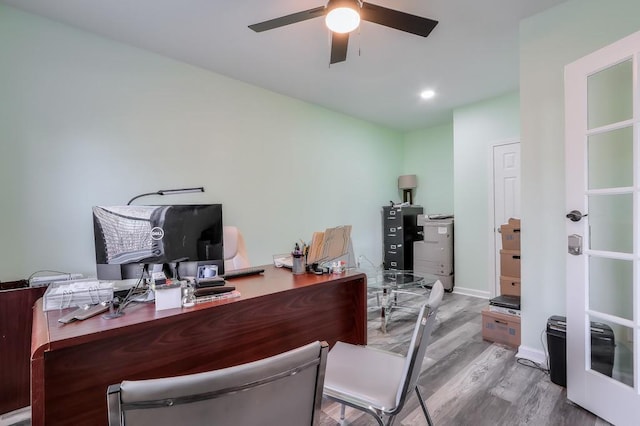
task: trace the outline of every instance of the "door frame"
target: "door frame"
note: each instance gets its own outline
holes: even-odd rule
[[[496,297],[499,293],[500,289],[500,284],[498,272],[499,256],[499,252],[500,248],[496,246],[496,233],[498,232],[495,226],[495,177],[494,172],[495,168],[494,159],[494,152],[496,147],[505,145],[516,144],[521,144],[520,137],[501,140],[490,144],[488,151],[488,176],[490,177],[488,180],[488,218],[489,222],[488,225],[489,235],[487,248],[489,269],[488,283],[492,283],[489,288],[490,298]],[[519,146],[522,150],[522,145]]]

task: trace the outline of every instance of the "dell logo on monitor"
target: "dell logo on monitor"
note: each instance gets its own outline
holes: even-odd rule
[[[161,240],[164,236],[164,231],[162,228],[158,227],[154,227],[153,229],[152,227],[150,234],[152,239],[158,241],[156,240]]]

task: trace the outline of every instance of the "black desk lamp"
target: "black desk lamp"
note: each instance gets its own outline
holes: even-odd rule
[[[171,189],[167,190],[159,190],[155,192],[144,193],[136,196],[131,199],[127,204],[128,206],[135,200],[142,197],[152,195],[171,195],[188,193],[201,192],[205,192],[203,187],[196,187],[192,188]]]

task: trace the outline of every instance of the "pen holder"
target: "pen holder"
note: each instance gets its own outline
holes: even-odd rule
[[[294,255],[296,254],[292,255],[292,273],[296,275],[300,274],[304,274],[305,272],[304,258],[303,255]]]

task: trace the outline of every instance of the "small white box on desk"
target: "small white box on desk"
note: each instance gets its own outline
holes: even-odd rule
[[[163,286],[157,286],[155,289],[155,305],[156,311],[168,309],[181,308],[182,304],[182,296],[181,283],[169,285]]]

